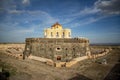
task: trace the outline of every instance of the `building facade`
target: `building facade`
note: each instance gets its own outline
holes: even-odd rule
[[[55,24],[50,27],[52,28],[48,28],[44,30],[44,37],[47,38],[71,38],[71,30],[69,29],[63,29],[62,24],[61,26],[58,22],[56,23]]]

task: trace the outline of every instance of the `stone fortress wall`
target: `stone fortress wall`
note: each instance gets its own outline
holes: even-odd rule
[[[91,53],[89,51],[89,40],[84,38],[70,38],[72,39],[66,38],[60,38],[56,39],[52,38],[27,38],[26,41],[25,51],[24,54],[28,56],[31,54],[35,56],[37,56],[50,59],[54,61],[68,62],[69,61],[73,59],[74,58],[83,56],[88,55],[90,55],[87,53]]]

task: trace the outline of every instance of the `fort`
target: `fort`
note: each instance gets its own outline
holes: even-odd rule
[[[60,23],[55,23],[55,24],[50,27],[52,28],[45,29],[44,32],[44,38],[26,38],[26,41],[25,50],[23,54],[25,59],[26,55],[27,56],[33,55],[39,57],[50,59],[54,62],[70,62],[72,59],[83,56],[90,55],[89,44],[89,40],[86,38],[71,38],[71,30],[69,29],[63,29],[62,25],[58,24]]]

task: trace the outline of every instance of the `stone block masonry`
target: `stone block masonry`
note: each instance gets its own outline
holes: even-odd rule
[[[27,38],[26,41],[25,50],[23,54],[24,54],[24,59],[27,55],[28,56],[31,54],[35,56],[46,58],[53,60],[55,62],[68,62],[74,58],[75,58],[88,55],[88,52],[90,55],[89,46],[89,40],[84,38],[85,39],[81,38]]]

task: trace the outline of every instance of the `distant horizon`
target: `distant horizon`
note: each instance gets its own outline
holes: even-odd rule
[[[120,43],[88,43],[91,45],[120,45]],[[0,42],[0,44],[25,44],[25,42]]]

